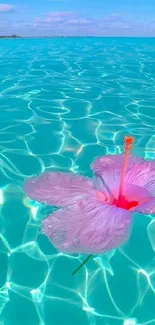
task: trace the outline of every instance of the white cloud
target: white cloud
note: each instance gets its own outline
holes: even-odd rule
[[[8,4],[0,3],[0,12],[8,12],[13,11],[14,8],[12,4]]]

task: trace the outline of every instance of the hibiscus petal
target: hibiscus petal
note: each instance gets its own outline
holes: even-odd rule
[[[135,208],[134,212],[138,212],[142,214],[155,214],[155,197],[151,197],[146,203],[142,204],[141,204],[137,207]]]
[[[155,160],[149,160],[149,162],[151,166],[152,169],[155,169]]]
[[[153,169],[148,173],[147,178],[146,182],[145,180],[144,186],[151,194],[155,196],[155,169]]]
[[[124,155],[109,155],[101,157],[100,157],[95,160],[91,165],[91,169],[95,174],[95,176],[101,176],[106,186],[102,188],[105,193],[107,193],[107,188],[108,186],[108,191],[112,192],[114,195],[114,193],[119,187],[121,173],[124,159]],[[133,156],[129,156],[125,178],[125,183],[134,184],[134,185],[143,186],[148,178],[148,173],[151,169],[151,165],[146,161],[142,158]]]
[[[96,182],[96,187],[98,190],[105,191],[107,195],[110,194],[110,197],[114,191],[114,189],[118,187],[119,185],[121,172],[121,168],[123,163],[123,159],[124,159],[123,155],[108,155],[106,156],[100,157],[95,160],[94,161],[90,166],[95,175],[94,176],[94,186]],[[99,178],[102,178],[102,184],[99,185]]]
[[[129,202],[133,201],[137,201],[139,206],[149,201],[151,197],[151,196],[149,192],[146,188],[131,184],[127,184],[127,182],[124,187],[124,193],[125,199],[129,201]],[[135,211],[136,209],[136,207],[134,207],[133,206],[132,211]]]
[[[90,179],[72,173],[50,172],[45,172],[39,176],[29,179],[31,180],[26,181],[23,188],[25,193],[33,200],[51,205],[60,207],[69,205],[73,204],[77,201],[89,196],[96,197],[96,190],[92,187],[92,183]]]
[[[109,205],[88,198],[68,207],[56,211],[48,217],[42,222],[42,232],[49,238],[53,245],[60,251],[70,253],[101,254],[122,244],[126,240],[127,240],[130,234],[132,222],[132,213],[128,211]]]

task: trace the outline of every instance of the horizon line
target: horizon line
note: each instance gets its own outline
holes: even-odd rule
[[[17,39],[24,38],[92,38],[90,37],[95,38],[155,38],[155,34],[154,36],[149,35],[145,36],[133,36],[135,35],[128,36],[124,36],[120,35],[116,36],[109,35],[99,35],[101,36],[95,35],[71,35],[73,36],[67,35],[57,35],[45,36],[47,35],[42,36],[38,35],[39,36],[23,36],[17,35],[13,34],[15,35],[0,35],[0,38],[19,38]]]

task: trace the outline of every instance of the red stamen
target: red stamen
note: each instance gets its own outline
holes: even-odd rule
[[[129,156],[130,151],[132,148],[133,143],[134,141],[134,137],[130,136],[124,136],[123,141],[124,139],[124,152],[125,156],[124,157],[124,161],[122,169],[121,177],[120,182],[119,192],[118,199],[119,201],[123,196],[123,188],[124,182],[127,166],[127,164]]]

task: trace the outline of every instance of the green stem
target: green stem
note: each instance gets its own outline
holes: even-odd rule
[[[72,272],[72,275],[74,275],[80,270],[83,265],[87,263],[92,256],[94,254],[89,254],[83,262]]]

